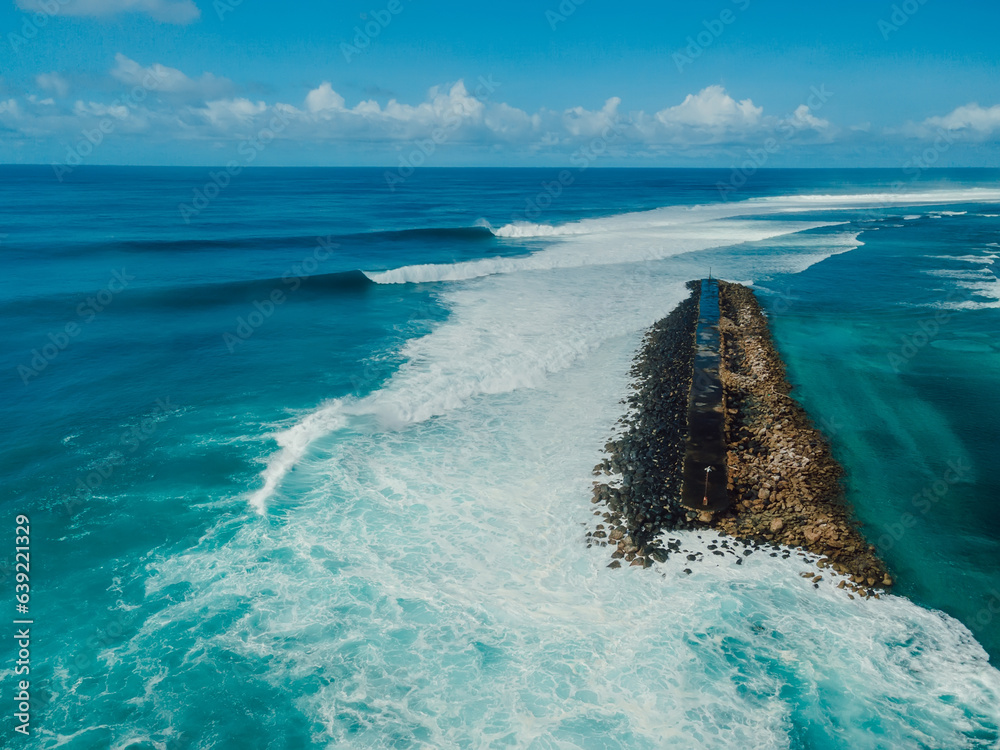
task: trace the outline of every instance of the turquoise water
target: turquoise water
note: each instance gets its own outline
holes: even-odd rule
[[[999,290],[993,270],[1000,230],[1000,216],[977,214],[974,205],[963,215],[925,213],[902,223],[883,223],[879,231],[860,235],[866,245],[851,253],[831,258],[786,281],[790,287],[768,299],[776,336],[802,400],[831,437],[840,459],[852,469],[848,477],[849,498],[899,580],[899,592],[963,620],[995,659],[1000,653],[1000,520],[996,509],[1000,480],[994,470],[1000,437],[1000,397],[995,386],[1000,363]],[[857,295],[852,306],[843,305],[845,288]]]
[[[544,170],[423,170],[390,194],[379,170],[263,170],[246,172],[188,225],[176,210],[206,178],[193,169],[82,169],[61,186],[42,168],[4,168],[0,202],[3,393],[9,429],[0,440],[7,517],[31,516],[32,746],[44,748],[581,747],[994,747],[1000,738],[997,624],[986,619],[998,581],[996,483],[989,470],[999,408],[993,391],[998,298],[991,264],[1000,206],[997,172],[940,172],[899,190],[885,172],[765,172],[736,199],[723,202],[714,187],[727,173],[695,170],[588,170],[530,224],[518,220],[553,175]],[[605,551],[585,548],[591,469],[620,415],[630,361],[645,328],[671,310],[709,267],[719,277],[759,285],[802,401],[827,429],[848,471],[850,496],[908,597],[852,602],[827,581],[817,590],[798,576],[803,564],[755,554],[738,567],[720,563],[609,571]],[[913,509],[913,495],[946,476],[949,460],[967,468],[925,512]],[[925,321],[940,315],[940,330],[901,363],[888,358]],[[0,666],[5,691],[13,684],[13,651]]]

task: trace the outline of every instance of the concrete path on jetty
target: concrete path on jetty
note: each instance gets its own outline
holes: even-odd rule
[[[688,434],[683,462],[681,505],[690,510],[715,512],[729,508],[730,500],[727,490],[727,446],[725,436],[724,394],[720,376],[720,359],[721,343],[719,327],[720,310],[718,282],[712,279],[704,279],[701,283],[699,316],[695,334],[695,358],[688,412]]]

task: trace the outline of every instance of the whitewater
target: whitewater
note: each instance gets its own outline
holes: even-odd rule
[[[804,196],[596,218],[562,226],[504,226],[494,233],[551,237],[551,246],[529,255],[367,273],[377,284],[430,283],[450,315],[429,334],[406,342],[399,371],[371,395],[333,399],[269,434],[279,448],[265,457],[259,485],[246,495],[254,514],[245,520],[225,521],[186,554],[148,563],[147,598],[183,585],[191,593],[148,620],[130,642],[141,680],[157,681],[158,660],[141,656],[172,628],[219,619],[182,657],[192,669],[227,652],[268,666],[256,676],[277,688],[302,691],[294,703],[312,722],[312,739],[328,746],[804,748],[809,747],[995,747],[1000,737],[1000,676],[965,625],[897,596],[854,602],[826,581],[818,590],[798,576],[804,562],[754,555],[742,565],[695,565],[688,576],[673,562],[650,569],[607,570],[606,552],[584,546],[591,470],[621,411],[628,366],[644,328],[671,310],[685,296],[684,282],[708,273],[746,283],[771,273],[795,273],[860,246],[860,228],[846,221],[802,219],[797,212],[1000,201],[1000,191],[969,190],[911,195]],[[689,546],[710,542],[708,533],[685,535]]]
[[[440,292],[452,314],[451,320],[423,339],[407,342],[403,353],[406,362],[387,387],[358,403],[333,400],[271,436],[281,449],[270,458],[262,476],[262,486],[250,494],[249,503],[261,513],[282,480],[317,437],[346,426],[351,418],[367,415],[389,429],[433,417],[462,406],[477,395],[495,394],[535,385],[549,373],[566,368],[606,338],[640,331],[671,310],[659,300],[664,283],[676,295],[687,278],[658,269],[655,279],[646,276],[647,264],[715,248],[734,248],[716,269],[716,275],[742,282],[775,272],[800,272],[830,256],[859,246],[857,230],[814,236],[807,231],[842,224],[837,221],[818,222],[794,217],[795,213],[820,208],[836,211],[1000,200],[1000,190],[972,189],[896,194],[774,196],[731,203],[678,207],[585,220],[557,226],[517,222],[492,230],[497,237],[551,238],[550,247],[525,256],[485,258],[460,263],[410,266],[364,274],[378,284],[453,282],[516,274],[514,282],[502,279]],[[694,257],[679,265],[698,279],[713,269]],[[757,255],[753,244],[772,239],[767,256]],[[467,354],[454,361],[450,355],[456,350]],[[606,266],[618,267],[607,273],[600,272]]]
[[[678,555],[650,568],[609,569],[609,548],[587,547],[593,468],[626,409],[630,367],[644,331],[687,297],[686,282],[709,274],[756,287],[791,341],[813,340],[799,355],[817,358],[818,388],[840,446],[895,463],[889,477],[863,475],[882,499],[911,477],[918,486],[947,458],[974,467],[948,502],[990,480],[950,416],[929,400],[885,400],[918,385],[884,361],[899,337],[946,304],[953,320],[909,367],[937,367],[933,354],[982,357],[965,370],[988,378],[995,356],[994,218],[1000,191],[952,176],[955,183],[893,191],[883,175],[780,173],[739,201],[678,205],[713,199],[717,173],[590,169],[538,225],[509,221],[545,173],[532,170],[421,170],[394,195],[385,195],[381,169],[248,174],[211,208],[201,226],[179,227],[163,195],[188,194],[200,170],[81,171],[53,194],[47,169],[0,183],[10,235],[2,247],[16,272],[3,282],[10,372],[107,279],[108,268],[126,267],[137,279],[30,386],[4,392],[24,430],[9,437],[10,509],[30,506],[47,593],[38,597],[37,747],[184,750],[197,747],[349,748],[1000,748],[1000,673],[988,660],[990,628],[972,630],[978,599],[952,616],[899,595],[851,600],[827,573],[817,587],[799,573],[819,570],[803,557],[754,552],[741,562],[711,555],[712,533],[683,533],[683,548],[706,551],[700,562]],[[894,550],[912,547],[935,591],[993,587],[986,542],[971,534],[924,538],[917,527]],[[851,320],[853,289],[905,272],[902,295]],[[231,350],[222,338],[276,289],[288,298]],[[295,292],[282,275],[312,257],[319,237],[341,244]],[[113,474],[64,514],[75,481],[107,464],[116,455]],[[55,210],[88,216],[99,202],[109,218],[83,228],[60,222]],[[145,425],[151,431],[133,453],[119,437]],[[978,566],[981,578],[958,579],[954,568]],[[158,397],[177,407],[168,413],[151,412]],[[832,289],[828,307],[805,304]]]

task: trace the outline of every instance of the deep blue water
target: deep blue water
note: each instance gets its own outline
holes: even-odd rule
[[[993,265],[1000,251],[1000,171],[930,171],[919,179],[887,171],[765,171],[725,201],[716,187],[726,170],[572,170],[572,184],[551,196],[560,170],[420,170],[393,191],[374,169],[248,169],[187,222],[180,209],[209,178],[202,169],[81,168],[60,185],[47,167],[1,167],[0,176],[1,393],[8,427],[0,441],[10,551],[17,513],[31,517],[32,744],[44,748],[566,747],[994,747],[1000,737],[1000,483],[993,471],[999,421],[1000,292]],[[739,567],[706,563],[686,577],[673,562],[651,570],[607,571],[606,553],[583,544],[592,468],[620,413],[630,360],[645,329],[685,297],[683,283],[708,271],[758,287],[799,397],[829,436],[847,471],[848,497],[898,580],[897,597],[852,602],[829,581],[817,591],[797,575],[803,565],[755,555]],[[13,687],[13,649],[0,665],[4,693]]]

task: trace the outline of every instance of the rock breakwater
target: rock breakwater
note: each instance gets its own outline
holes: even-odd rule
[[[631,372],[634,381],[620,435],[605,445],[607,457],[594,471],[609,478],[595,483],[593,502],[605,504],[600,528],[589,533],[591,543],[615,546],[613,566],[622,558],[645,567],[679,549],[673,542],[665,547],[658,539],[663,531],[707,528],[756,546],[797,547],[818,557],[817,565],[843,577],[839,585],[867,596],[892,585],[891,576],[859,530],[846,503],[841,482],[843,471],[832,456],[828,442],[793,398],[783,362],[774,347],[766,319],[753,292],[744,286],[719,281],[721,357],[720,372],[724,393],[730,508],[716,513],[696,513],[681,507],[681,470],[687,431],[687,405],[694,362],[694,338],[700,283],[691,282],[692,296],[648,331]]]
[[[630,373],[633,379],[632,390],[625,402],[629,410],[620,421],[620,434],[605,445],[606,458],[594,468],[595,474],[609,476],[609,480],[595,482],[593,502],[604,504],[608,510],[603,520],[611,526],[610,539],[621,546],[630,546],[633,540],[637,549],[647,546],[662,529],[692,528],[678,502],[681,492],[683,455],[687,431],[687,416],[694,358],[694,333],[698,315],[700,283],[691,282],[691,296],[666,317],[652,326],[645,336]],[[627,536],[631,541],[627,545],[620,540]],[[606,538],[603,528],[597,539]]]

